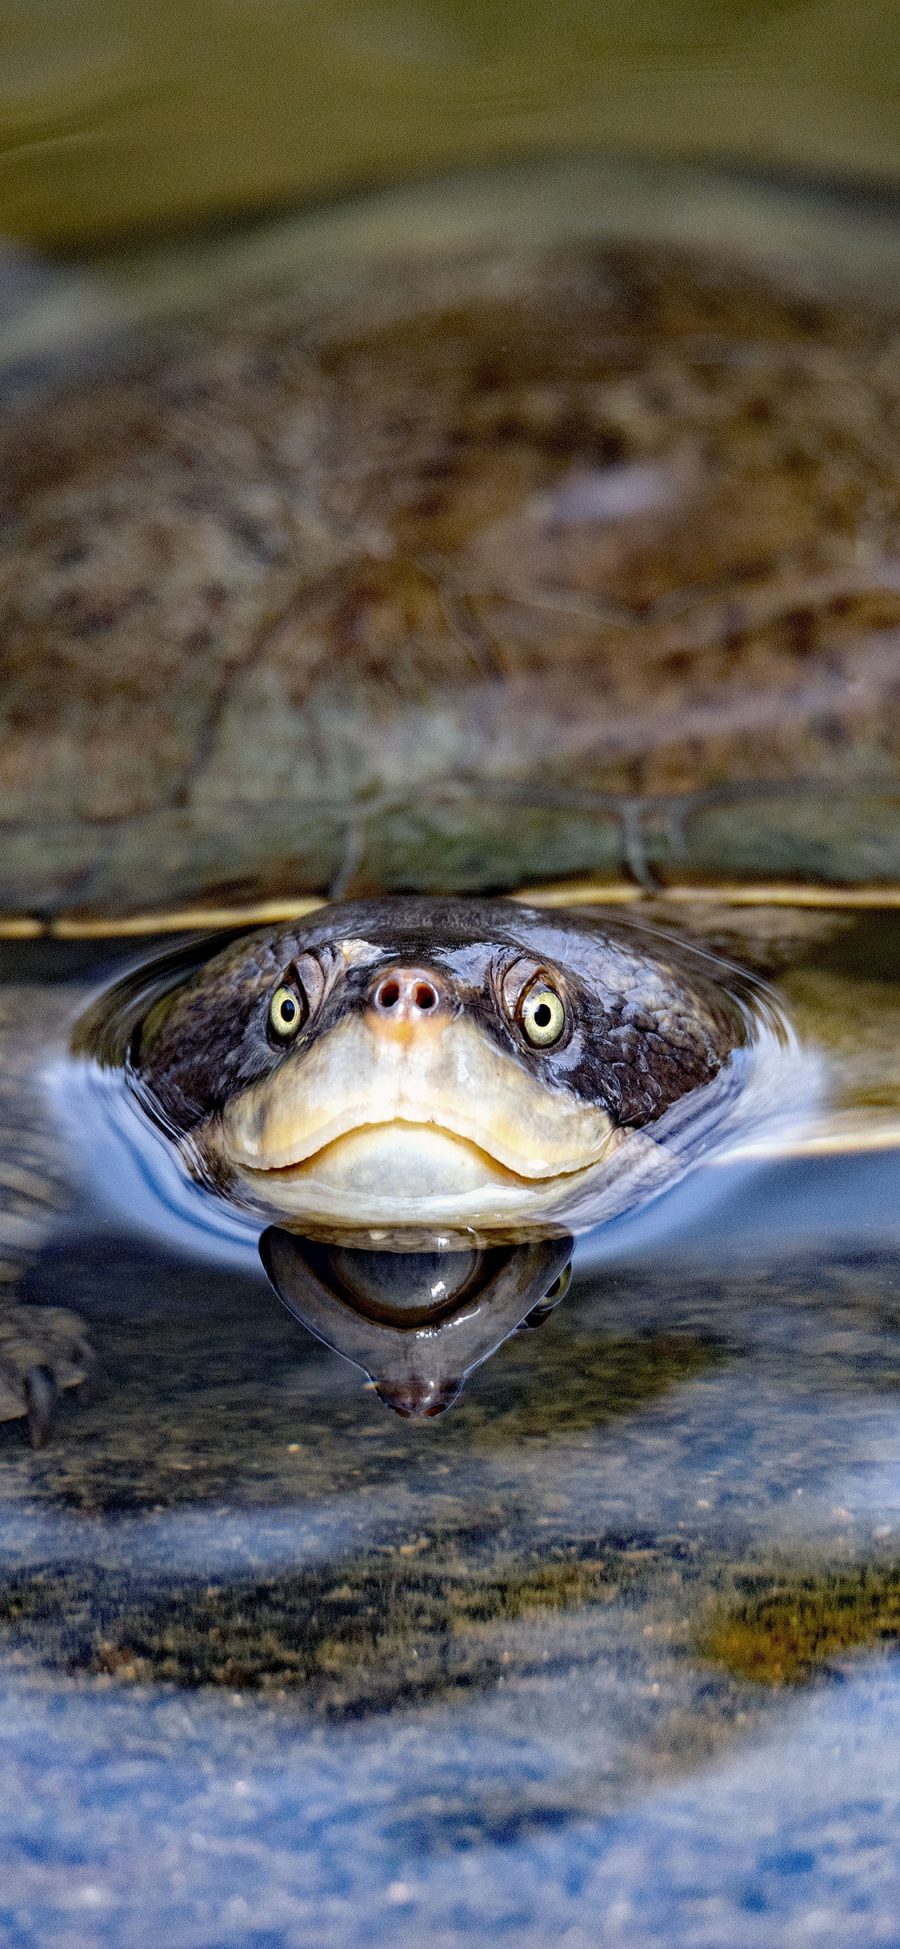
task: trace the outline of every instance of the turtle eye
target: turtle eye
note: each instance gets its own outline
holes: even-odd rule
[[[542,1304],[556,1303],[564,1298],[568,1291],[572,1280],[572,1264],[570,1260],[557,1278],[548,1289],[544,1297]]]
[[[519,1024],[526,1039],[532,1046],[543,1048],[551,1047],[560,1039],[566,1024],[565,1007],[558,993],[548,983],[539,981],[528,989],[519,1006],[518,1015]]]
[[[305,995],[299,984],[281,984],[274,993],[269,1006],[269,1027],[275,1038],[282,1043],[290,1041],[298,1032],[309,1013]]]

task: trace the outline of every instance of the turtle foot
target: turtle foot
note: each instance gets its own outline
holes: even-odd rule
[[[27,1418],[32,1445],[39,1448],[47,1441],[60,1393],[85,1383],[94,1361],[83,1323],[75,1313],[65,1309],[0,1301],[0,1420]]]

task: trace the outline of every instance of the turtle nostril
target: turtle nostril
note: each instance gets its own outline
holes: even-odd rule
[[[393,1013],[397,1019],[409,1020],[419,1014],[433,1012],[440,1007],[441,993],[438,983],[425,972],[410,967],[385,974],[374,988],[372,999],[375,1009],[380,1013]]]

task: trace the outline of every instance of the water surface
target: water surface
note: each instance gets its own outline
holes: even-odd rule
[[[93,1400],[64,1402],[54,1443],[34,1454],[13,1422],[0,1427],[0,1685],[3,1695],[2,1915],[11,1942],[143,1942],[148,1904],[172,1943],[320,1943],[484,1940],[486,1929],[522,1942],[788,1943],[802,1930],[842,1944],[892,1941],[896,1901],[900,1449],[897,1267],[899,1153],[878,1143],[851,1153],[790,1157],[727,1173],[715,1196],[581,1244],[572,1289],[541,1330],[512,1337],[439,1422],[397,1421],[351,1368],[291,1321],[248,1256],[226,1266],[129,1227],[90,1184],[27,1277],[31,1296],[77,1307],[101,1351]],[[7,944],[5,981],[81,1006],[85,982],[109,980],[116,953]],[[888,985],[887,933],[862,922],[829,972],[842,1017],[858,1020],[874,978]],[[798,993],[816,974],[800,965],[782,978]]]

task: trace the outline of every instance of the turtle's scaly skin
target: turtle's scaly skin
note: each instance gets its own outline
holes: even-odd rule
[[[279,898],[334,887],[484,888],[584,871],[888,881],[900,875],[896,792],[900,679],[900,368],[896,320],[796,295],[738,267],[657,247],[578,245],[383,268],[322,317],[294,283],[156,332],[131,362],[9,419],[0,454],[2,493],[0,739],[1,911],[136,910],[193,898]]]

